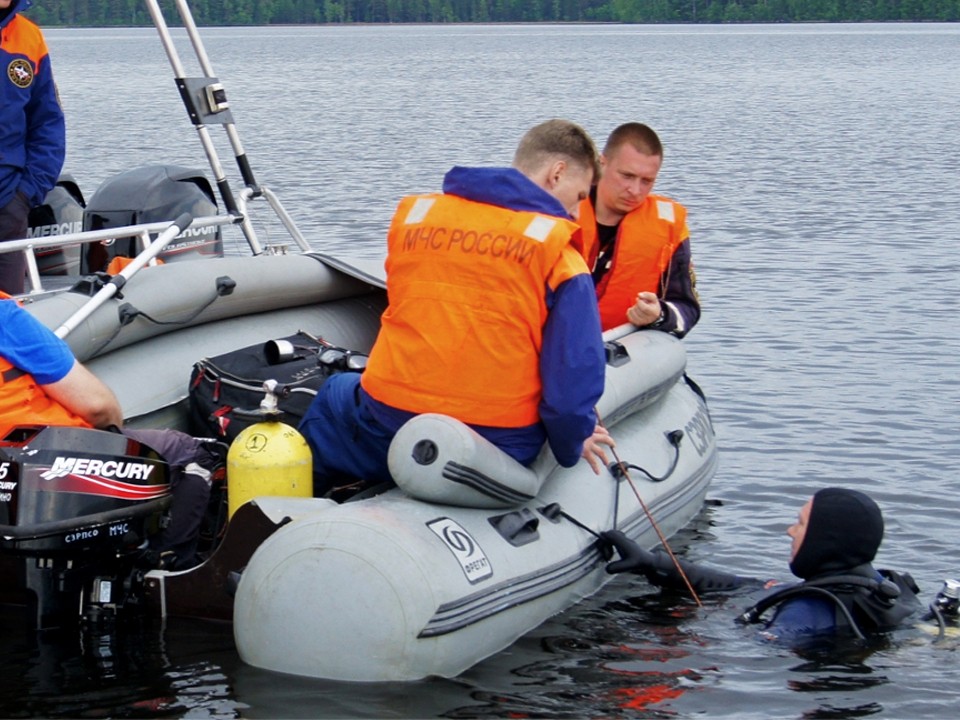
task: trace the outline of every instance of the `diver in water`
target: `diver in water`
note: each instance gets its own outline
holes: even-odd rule
[[[882,541],[884,525],[880,507],[863,492],[830,486],[819,491],[799,511],[797,521],[786,530],[792,540],[790,570],[803,582],[776,586],[754,578],[744,577],[681,561],[679,566],[697,594],[746,588],[773,588],[771,592],[743,613],[738,620],[745,623],[762,623],[765,638],[796,639],[825,635],[865,637],[870,634],[892,630],[920,610],[919,590],[909,574],[874,568],[872,563]],[[628,571],[644,575],[653,584],[663,588],[686,589],[686,582],[672,559],[664,552],[648,552],[617,530],[600,534],[619,552],[620,559],[608,564],[607,571],[613,573]]]

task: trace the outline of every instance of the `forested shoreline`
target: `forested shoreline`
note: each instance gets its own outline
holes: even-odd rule
[[[960,22],[960,0],[194,0],[189,3],[198,25],[247,25],[341,23],[482,23],[557,22],[702,23],[877,22]],[[144,26],[152,24],[143,0],[36,0],[28,15],[42,26]],[[171,2],[161,2],[171,24],[179,24]]]

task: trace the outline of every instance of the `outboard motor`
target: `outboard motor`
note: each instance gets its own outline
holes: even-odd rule
[[[84,201],[83,194],[71,174],[61,174],[56,185],[46,196],[43,203],[32,208],[29,212],[27,238],[42,238],[79,232],[83,231]],[[50,276],[78,275],[80,263],[80,245],[74,245],[66,247],[50,247],[35,250],[40,275]]]
[[[104,181],[90,199],[84,213],[83,230],[94,230],[146,223],[172,221],[185,212],[196,218],[215,215],[218,211],[212,187],[202,171],[171,165],[150,165],[123,172]],[[158,258],[164,262],[224,256],[220,225],[200,228],[188,228],[168,245]],[[141,249],[138,236],[84,245],[80,270],[83,275],[103,271],[115,256],[135,257]]]
[[[154,450],[121,434],[86,428],[19,426],[0,438],[0,551],[6,586],[14,579],[27,605],[36,604],[36,618],[39,629],[75,622],[79,616],[94,618],[118,608],[128,599],[129,581],[149,536],[160,530],[160,522],[172,500],[167,465]]]

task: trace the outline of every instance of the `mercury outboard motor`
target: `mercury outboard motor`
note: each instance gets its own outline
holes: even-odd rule
[[[19,426],[0,438],[0,558],[4,576],[0,579],[8,591],[13,587],[23,591],[19,599],[35,609],[39,629],[67,625],[81,617],[99,617],[105,611],[114,611],[128,600],[129,580],[150,536],[160,530],[160,523],[172,499],[167,465],[154,450],[121,434],[86,428]]]
[[[84,200],[81,190],[72,175],[62,174],[59,178],[55,187],[47,193],[43,203],[32,208],[29,212],[27,238],[43,238],[79,232],[83,230]],[[80,263],[80,245],[73,245],[66,247],[48,247],[35,250],[36,257],[40,274],[46,276],[78,275]]]
[[[83,227],[85,231],[156,222],[172,221],[185,212],[196,218],[216,215],[218,211],[212,187],[202,171],[171,165],[148,165],[118,174],[104,181],[89,200],[84,213]],[[223,256],[222,234],[219,225],[199,228],[188,228],[170,243],[158,257],[164,262]],[[135,257],[141,249],[136,236],[106,242],[87,244],[83,248],[80,272],[86,274],[103,271],[115,256]]]

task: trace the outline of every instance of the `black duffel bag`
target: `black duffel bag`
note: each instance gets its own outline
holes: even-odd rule
[[[282,412],[281,421],[296,427],[319,389],[328,377],[338,372],[362,371],[366,363],[366,355],[343,349],[301,330],[295,335],[250,346],[195,363],[191,376],[189,390],[189,405],[191,432],[198,436],[216,437],[230,442],[245,428],[261,420],[255,413],[265,396],[264,380],[275,379],[285,389],[278,399],[279,408]]]

